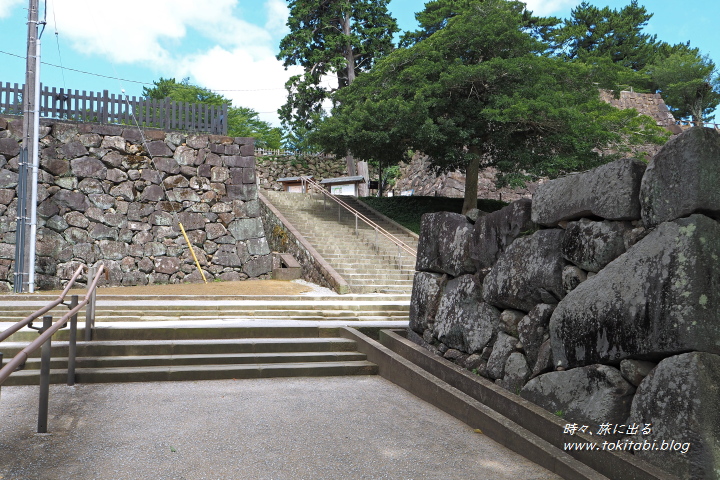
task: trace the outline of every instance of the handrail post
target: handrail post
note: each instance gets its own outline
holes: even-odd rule
[[[358,217],[356,213],[355,215],[355,231],[356,237],[358,234]]]
[[[2,368],[3,354],[4,353],[0,352],[0,368]],[[0,384],[0,392],[1,394],[1,389],[2,387]]]
[[[41,360],[40,381],[39,404],[38,416],[37,433],[47,433],[47,428],[49,393],[50,371],[51,349],[51,337],[41,346]],[[43,325],[42,332],[48,331],[52,324],[52,316],[48,315],[43,316]]]
[[[91,291],[91,283],[95,276],[96,271],[96,267],[93,266],[88,268],[88,284],[90,299],[86,306],[85,336],[85,341],[87,342],[91,341],[92,337],[92,329],[94,317],[94,307],[95,309],[94,300],[94,291]]]
[[[68,370],[67,385],[72,387],[75,383],[76,353],[77,327],[77,312],[70,318],[70,331],[68,359]],[[70,309],[75,308],[78,304],[78,295],[71,296]]]

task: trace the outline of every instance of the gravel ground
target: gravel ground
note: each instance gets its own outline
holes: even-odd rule
[[[498,444],[441,411],[382,378],[373,376],[161,383],[136,383],[103,385],[51,386],[49,435],[36,435],[37,387],[3,387],[0,399],[0,480],[169,479],[425,479],[522,480],[559,478]]]

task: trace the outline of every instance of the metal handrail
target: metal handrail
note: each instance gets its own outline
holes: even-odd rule
[[[4,331],[0,333],[0,342],[4,341],[13,334],[29,324],[33,321],[64,302],[65,297],[74,284],[77,278],[81,275],[83,270],[87,268],[85,265],[80,265],[58,298],[39,310],[33,313]]]
[[[373,228],[386,238],[393,242],[407,253],[417,258],[417,251],[403,242],[386,230],[355,209],[351,207],[324,188],[317,182],[308,177],[301,176],[301,182],[306,183],[313,187],[325,196],[330,198],[356,217],[356,223],[358,218],[368,225]],[[302,190],[305,191],[304,185]]]
[[[66,314],[48,328],[43,330],[39,337],[22,350],[0,370],[0,385],[15,371],[24,364],[30,355],[38,349],[56,333],[59,329],[64,327],[70,318],[75,315],[93,299],[94,293],[101,275],[104,270],[104,266],[100,265],[84,299],[75,306]],[[25,322],[23,321],[17,323]]]

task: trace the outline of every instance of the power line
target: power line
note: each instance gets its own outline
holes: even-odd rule
[[[118,80],[145,85],[152,85],[152,83],[138,81],[119,78],[85,71],[68,67],[64,67],[59,65],[54,64],[45,62],[40,62],[44,65],[50,66],[80,73],[109,79]],[[0,53],[24,59],[25,57],[15,54],[0,50]]]
[[[46,62],[40,62],[44,65],[60,68],[62,71],[67,70],[88,75],[109,79],[145,85],[154,85],[154,83],[125,79],[112,76],[95,73],[62,66],[62,59],[60,57],[61,65],[58,65]],[[279,88],[243,89],[216,89],[208,88],[208,90],[215,92],[246,92],[269,91],[285,90],[284,86]],[[0,50],[0,53],[18,58],[25,59],[24,56]],[[58,52],[60,56],[59,45],[59,41],[58,44]],[[63,82],[64,80],[64,71],[63,73]],[[269,112],[261,112],[264,113],[271,113]]]

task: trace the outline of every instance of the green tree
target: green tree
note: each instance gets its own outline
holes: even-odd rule
[[[638,71],[642,69],[653,60],[657,51],[661,44],[655,35],[643,33],[644,28],[652,17],[643,6],[639,6],[637,0],[632,0],[630,4],[617,11],[608,7],[598,8],[585,1],[571,11],[571,18],[565,20],[561,26],[551,31],[546,37],[556,51],[565,57],[571,59],[593,57],[609,57],[613,63]]]
[[[333,91],[322,84],[331,76],[336,76],[339,89],[350,85],[359,73],[370,69],[378,58],[393,50],[393,34],[398,31],[396,23],[387,10],[388,0],[289,0],[290,14],[287,24],[291,32],[281,40],[278,58],[285,66],[300,65],[305,71],[301,74],[292,76],[285,85],[288,91],[287,103],[279,110],[280,117],[287,126],[311,129],[315,118],[321,113],[323,103]]]
[[[616,149],[637,137],[662,141],[664,137],[651,119],[639,116],[632,110],[620,111],[600,100],[597,88],[590,80],[592,69],[584,64],[540,55],[547,47],[527,30],[525,5],[519,1],[485,0],[448,20],[445,26],[410,48],[398,50],[380,61],[372,71],[359,77],[355,83],[337,94],[333,115],[321,127],[317,138],[329,149],[337,151],[347,148],[367,158],[388,162],[402,158],[400,154],[410,148],[429,154],[436,166],[442,169],[460,168],[466,172],[464,212],[475,206],[477,195],[478,172],[481,165],[498,167],[503,174],[502,181],[513,183],[536,176],[554,176],[595,166],[607,161],[601,150]]]
[[[245,107],[232,107],[232,101],[223,96],[205,88],[191,84],[188,77],[179,82],[172,78],[166,79],[161,77],[158,81],[153,82],[154,87],[143,87],[143,97],[161,100],[167,98],[178,102],[199,103],[218,106],[228,104],[228,135],[236,137],[254,137],[258,146],[263,148],[280,149],[282,141],[282,132],[280,128],[272,127],[269,123],[259,119],[259,115],[255,110]]]
[[[693,122],[710,121],[715,117],[710,114],[720,103],[720,77],[714,64],[709,57],[690,52],[676,52],[648,66],[647,71],[655,85],[677,119],[690,118]]]

